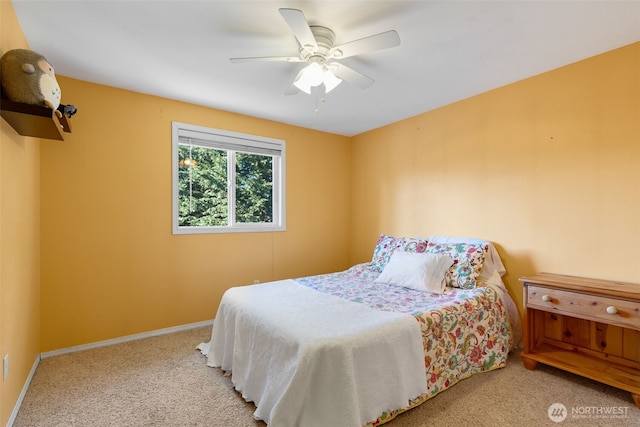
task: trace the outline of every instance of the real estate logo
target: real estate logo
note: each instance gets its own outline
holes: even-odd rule
[[[628,416],[629,406],[575,406],[571,407],[571,411],[568,411],[567,407],[561,403],[554,403],[548,407],[547,413],[549,418],[556,423],[561,423],[569,416],[573,419],[614,419],[627,418]]]
[[[554,422],[558,423],[562,422],[566,419],[568,412],[566,407],[561,403],[553,403],[548,409],[548,417]]]

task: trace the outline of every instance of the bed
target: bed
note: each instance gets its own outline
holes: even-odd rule
[[[422,403],[467,377],[505,366],[509,352],[520,339],[521,331],[518,312],[501,279],[505,269],[493,245],[485,240],[434,236],[428,238],[383,236],[378,239],[371,262],[354,265],[346,271],[232,288],[225,292],[217,312],[210,341],[197,346],[207,358],[207,364],[229,373],[235,387],[246,400],[256,404],[255,418],[266,422],[270,427],[315,426],[377,426]]]

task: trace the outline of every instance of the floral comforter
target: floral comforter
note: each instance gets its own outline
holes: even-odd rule
[[[398,414],[418,405],[461,380],[477,373],[493,370],[505,366],[511,343],[510,327],[504,303],[491,287],[480,287],[473,289],[448,288],[443,295],[422,292],[401,287],[373,282],[380,273],[368,263],[356,265],[346,271],[321,275],[297,278],[297,282],[321,292],[331,294],[381,310],[412,314],[420,324],[425,352],[425,366],[427,373],[427,392],[411,401],[402,410],[386,412],[368,425],[376,426],[391,420]]]

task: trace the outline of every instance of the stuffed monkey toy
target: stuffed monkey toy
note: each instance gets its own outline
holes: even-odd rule
[[[44,56],[33,51],[25,49],[14,49],[6,52],[0,59],[0,76],[4,96],[11,101],[34,105],[45,106],[54,110],[57,116],[61,118],[62,114],[58,109],[61,97],[61,90],[56,80],[53,67]]]

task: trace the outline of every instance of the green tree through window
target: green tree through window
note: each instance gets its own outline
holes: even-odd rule
[[[271,156],[241,153],[237,153],[236,158],[236,222],[243,223],[268,223],[272,222],[273,186],[273,162]]]
[[[226,226],[228,222],[227,179],[227,151],[180,145],[179,150],[179,222],[180,226]]]

